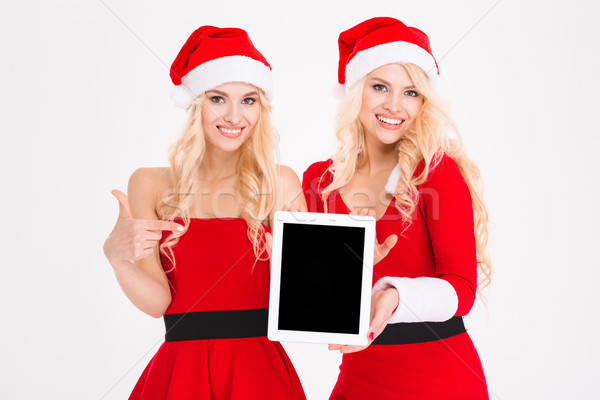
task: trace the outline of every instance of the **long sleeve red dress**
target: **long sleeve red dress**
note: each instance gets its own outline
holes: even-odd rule
[[[399,241],[384,259],[374,266],[373,277],[375,289],[393,286],[398,289],[400,301],[399,305],[383,333],[365,350],[343,356],[338,379],[330,399],[488,399],[487,384],[479,357],[461,319],[470,311],[476,297],[477,271],[472,202],[468,188],[454,160],[443,154],[438,165],[430,171],[426,182],[418,187],[419,199],[410,225],[405,231],[394,199],[376,225],[376,233],[379,243],[392,234],[398,235]],[[332,162],[328,160],[312,164],[303,175],[303,187],[309,211],[325,212],[321,192],[333,181],[333,175],[328,169]],[[338,191],[334,189],[327,198],[328,213],[350,213]],[[421,162],[415,172],[416,176],[423,171],[425,163]]]

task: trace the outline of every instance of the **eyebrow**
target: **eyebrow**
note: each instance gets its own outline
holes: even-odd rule
[[[383,79],[377,77],[373,77],[370,79],[375,80],[376,80],[388,86],[392,86],[390,83]],[[411,85],[403,88],[404,89],[415,89],[417,88],[413,85]]]
[[[208,90],[207,93],[212,92],[213,92],[222,96],[227,97],[228,97],[228,94],[224,92],[214,89],[210,89],[212,90]],[[252,91],[243,95],[242,97],[246,97],[254,95],[258,95],[257,91]]]

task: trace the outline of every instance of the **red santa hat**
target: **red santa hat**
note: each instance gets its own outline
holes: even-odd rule
[[[340,56],[338,74],[338,82],[345,85],[346,92],[350,90],[358,81],[372,71],[384,65],[392,63],[413,63],[425,71],[431,80],[435,80],[439,73],[437,63],[432,53],[427,35],[419,29],[407,26],[397,19],[386,17],[379,17],[367,20],[341,33],[338,40]]]
[[[171,96],[177,106],[187,108],[195,98],[206,91],[228,82],[242,82],[252,84],[264,91],[267,99],[272,100],[273,87],[271,67],[259,51],[255,48],[248,35],[244,30],[237,28],[221,28],[210,26],[202,26],[192,33],[180,51],[173,63],[170,70],[170,76],[174,86]]]

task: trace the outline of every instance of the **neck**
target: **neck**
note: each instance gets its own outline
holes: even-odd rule
[[[368,133],[365,138],[366,153],[367,157],[362,161],[368,175],[375,174],[392,169],[398,164],[398,156],[395,144],[384,144],[374,139]]]
[[[224,152],[220,151],[216,151],[207,147],[200,168],[200,176],[202,180],[211,181],[229,178],[237,173],[237,168],[240,157],[240,150],[233,153]]]

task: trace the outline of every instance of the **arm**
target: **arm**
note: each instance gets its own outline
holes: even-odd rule
[[[104,244],[104,252],[112,267],[121,288],[132,303],[140,310],[156,318],[161,317],[171,301],[171,296],[169,283],[160,261],[158,247],[158,242],[162,236],[162,230],[175,230],[180,228],[179,224],[167,221],[160,221],[155,211],[156,197],[156,170],[148,169],[138,169],[131,176],[128,187],[129,198],[121,192],[112,191],[119,201],[120,212],[116,225]]]
[[[408,278],[392,277],[385,277],[379,280],[374,287],[374,291],[391,288],[395,288],[399,294],[399,304],[388,322],[445,321],[455,315],[466,315],[472,307],[476,293],[476,257],[472,202],[468,188],[454,161],[445,155],[427,180],[419,189],[435,261],[435,277]]]

